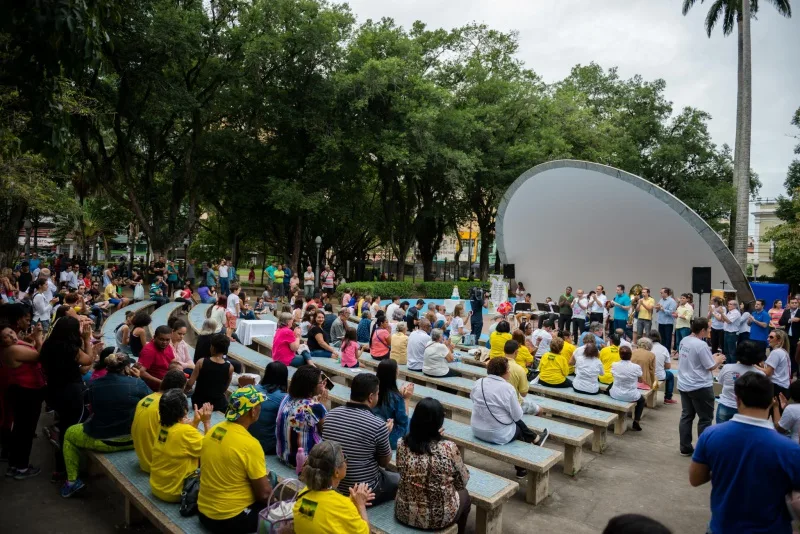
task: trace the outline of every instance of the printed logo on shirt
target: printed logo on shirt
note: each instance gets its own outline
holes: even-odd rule
[[[162,428],[159,432],[158,438],[158,442],[163,444],[167,441],[168,432],[166,429]]]
[[[153,402],[154,399],[149,397],[147,399],[146,397],[142,403],[142,407],[145,408],[149,407]]]
[[[223,441],[222,440],[225,436],[227,432],[227,430],[222,428],[216,428],[212,434],[211,438],[219,442]]]
[[[315,515],[318,504],[314,501],[308,500],[310,499],[303,498],[300,505],[299,509],[299,513],[309,518],[309,519],[313,519]]]

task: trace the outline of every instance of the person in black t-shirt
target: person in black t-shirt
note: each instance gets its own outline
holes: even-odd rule
[[[29,288],[31,284],[32,280],[32,274],[30,271],[29,263],[27,261],[23,261],[20,267],[20,271],[17,275],[17,286],[19,291],[26,292]]]

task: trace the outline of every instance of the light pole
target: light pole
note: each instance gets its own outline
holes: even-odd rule
[[[756,261],[752,264],[753,266],[753,270],[754,282],[757,282],[757,275],[759,264],[759,263],[760,262]]]
[[[33,225],[30,220],[26,218],[24,221],[23,226],[25,230],[26,234],[25,246],[24,246],[26,258],[30,255],[30,245],[31,233]]]
[[[319,235],[315,238],[316,252],[316,272],[315,276],[317,289],[321,288],[320,287],[319,270],[319,260],[320,248],[322,243],[322,239]]]

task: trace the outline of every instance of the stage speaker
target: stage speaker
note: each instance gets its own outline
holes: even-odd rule
[[[503,269],[503,274],[504,278],[511,279],[515,279],[515,264],[504,264]]]
[[[693,267],[692,272],[692,293],[707,294],[711,293],[711,267]]]

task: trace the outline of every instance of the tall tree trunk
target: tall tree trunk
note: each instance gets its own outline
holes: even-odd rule
[[[292,253],[290,259],[290,267],[294,273],[299,273],[298,269],[301,249],[303,218],[301,213],[297,217],[293,236],[292,249]]]
[[[752,104],[751,39],[750,31],[751,23],[751,9],[750,0],[742,0],[742,22],[741,26],[742,40],[742,69],[741,92],[741,130],[738,136],[740,149],[735,156],[734,179],[737,184],[737,213],[734,255],[742,270],[746,270],[747,258],[748,228],[749,216],[749,193]]]
[[[733,186],[738,195],[740,177],[736,171],[736,160],[741,152],[742,148],[741,142],[742,138],[742,116],[743,104],[742,100],[744,81],[743,58],[744,54],[742,22],[743,18],[740,10],[737,19],[737,102],[736,125],[734,153],[734,165]],[[735,244],[737,232],[737,210],[738,196],[736,201],[731,208],[731,214],[729,224],[728,249],[732,251],[735,249]]]
[[[23,225],[23,221],[27,212],[27,203],[23,202],[12,202],[5,200],[3,208],[3,212],[0,216],[0,245],[0,266],[12,268],[17,258],[19,246],[19,232]]]
[[[492,241],[492,235],[490,230],[481,228],[480,233],[481,250],[480,251],[480,280],[484,282],[488,280],[489,262],[489,253]]]

